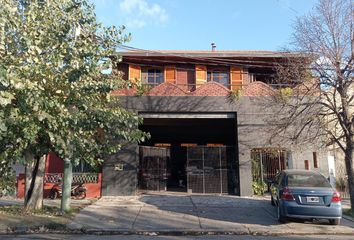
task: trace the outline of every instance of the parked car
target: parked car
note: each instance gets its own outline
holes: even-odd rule
[[[342,215],[341,198],[339,193],[334,189],[332,187],[327,179],[321,174],[319,172],[307,170],[284,170],[277,175],[271,185],[271,204],[277,206],[277,213],[278,221],[284,223],[289,218],[310,219],[308,220],[319,219],[328,219],[331,225],[339,225]]]

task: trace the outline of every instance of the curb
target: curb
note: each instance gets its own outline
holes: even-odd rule
[[[70,235],[68,234],[77,235],[81,234],[94,235],[122,235],[120,236],[129,235],[154,236],[192,236],[223,235],[256,236],[274,236],[307,235],[333,235],[333,232],[323,233],[315,233],[303,232],[305,233],[298,232],[288,233],[290,232],[278,233],[273,233],[265,231],[254,232],[252,231],[231,231],[223,230],[225,231],[215,230],[173,230],[155,231],[133,230],[106,229],[89,229],[71,230],[67,229],[63,230],[45,229],[26,229],[23,228],[19,229],[6,229],[8,230],[0,229],[0,235],[15,235],[22,234],[20,235],[41,234],[57,234]],[[352,236],[354,232],[336,232],[335,235],[348,235]]]
[[[343,213],[342,218],[343,218],[349,221],[350,221],[354,222],[354,218],[348,215],[344,214]]]

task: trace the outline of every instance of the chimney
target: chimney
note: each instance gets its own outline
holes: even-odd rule
[[[215,43],[211,43],[211,50],[213,53],[216,49],[216,44]]]

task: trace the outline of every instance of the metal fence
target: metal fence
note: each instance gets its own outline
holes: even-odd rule
[[[73,183],[98,183],[98,174],[96,173],[73,173],[72,180]],[[44,183],[58,183],[63,180],[63,173],[46,173],[44,177]]]
[[[257,149],[251,149],[252,173],[252,179],[254,185],[258,185],[262,194],[265,191],[269,191],[269,182],[274,179],[274,178],[278,172],[286,168],[286,160],[287,152],[282,149],[272,149],[274,148],[268,149],[261,148]]]
[[[340,193],[342,198],[344,199],[348,199],[350,198],[349,194],[348,179],[348,175],[347,175],[344,161],[340,162],[339,160],[337,163],[336,161],[335,172],[335,186],[338,192],[339,191]]]

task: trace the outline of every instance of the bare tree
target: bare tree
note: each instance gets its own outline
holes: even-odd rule
[[[277,99],[281,106],[279,113],[279,121],[273,134],[290,137],[292,141],[312,142],[322,140],[327,146],[335,144],[343,152],[348,180],[349,192],[352,206],[354,206],[354,173],[353,162],[354,140],[354,87],[353,80],[354,44],[353,19],[354,15],[353,0],[320,0],[313,10],[308,14],[296,19],[293,40],[294,51],[299,53],[298,57],[289,58],[287,62],[279,66],[277,73],[279,83],[287,83],[289,87],[280,89]]]

